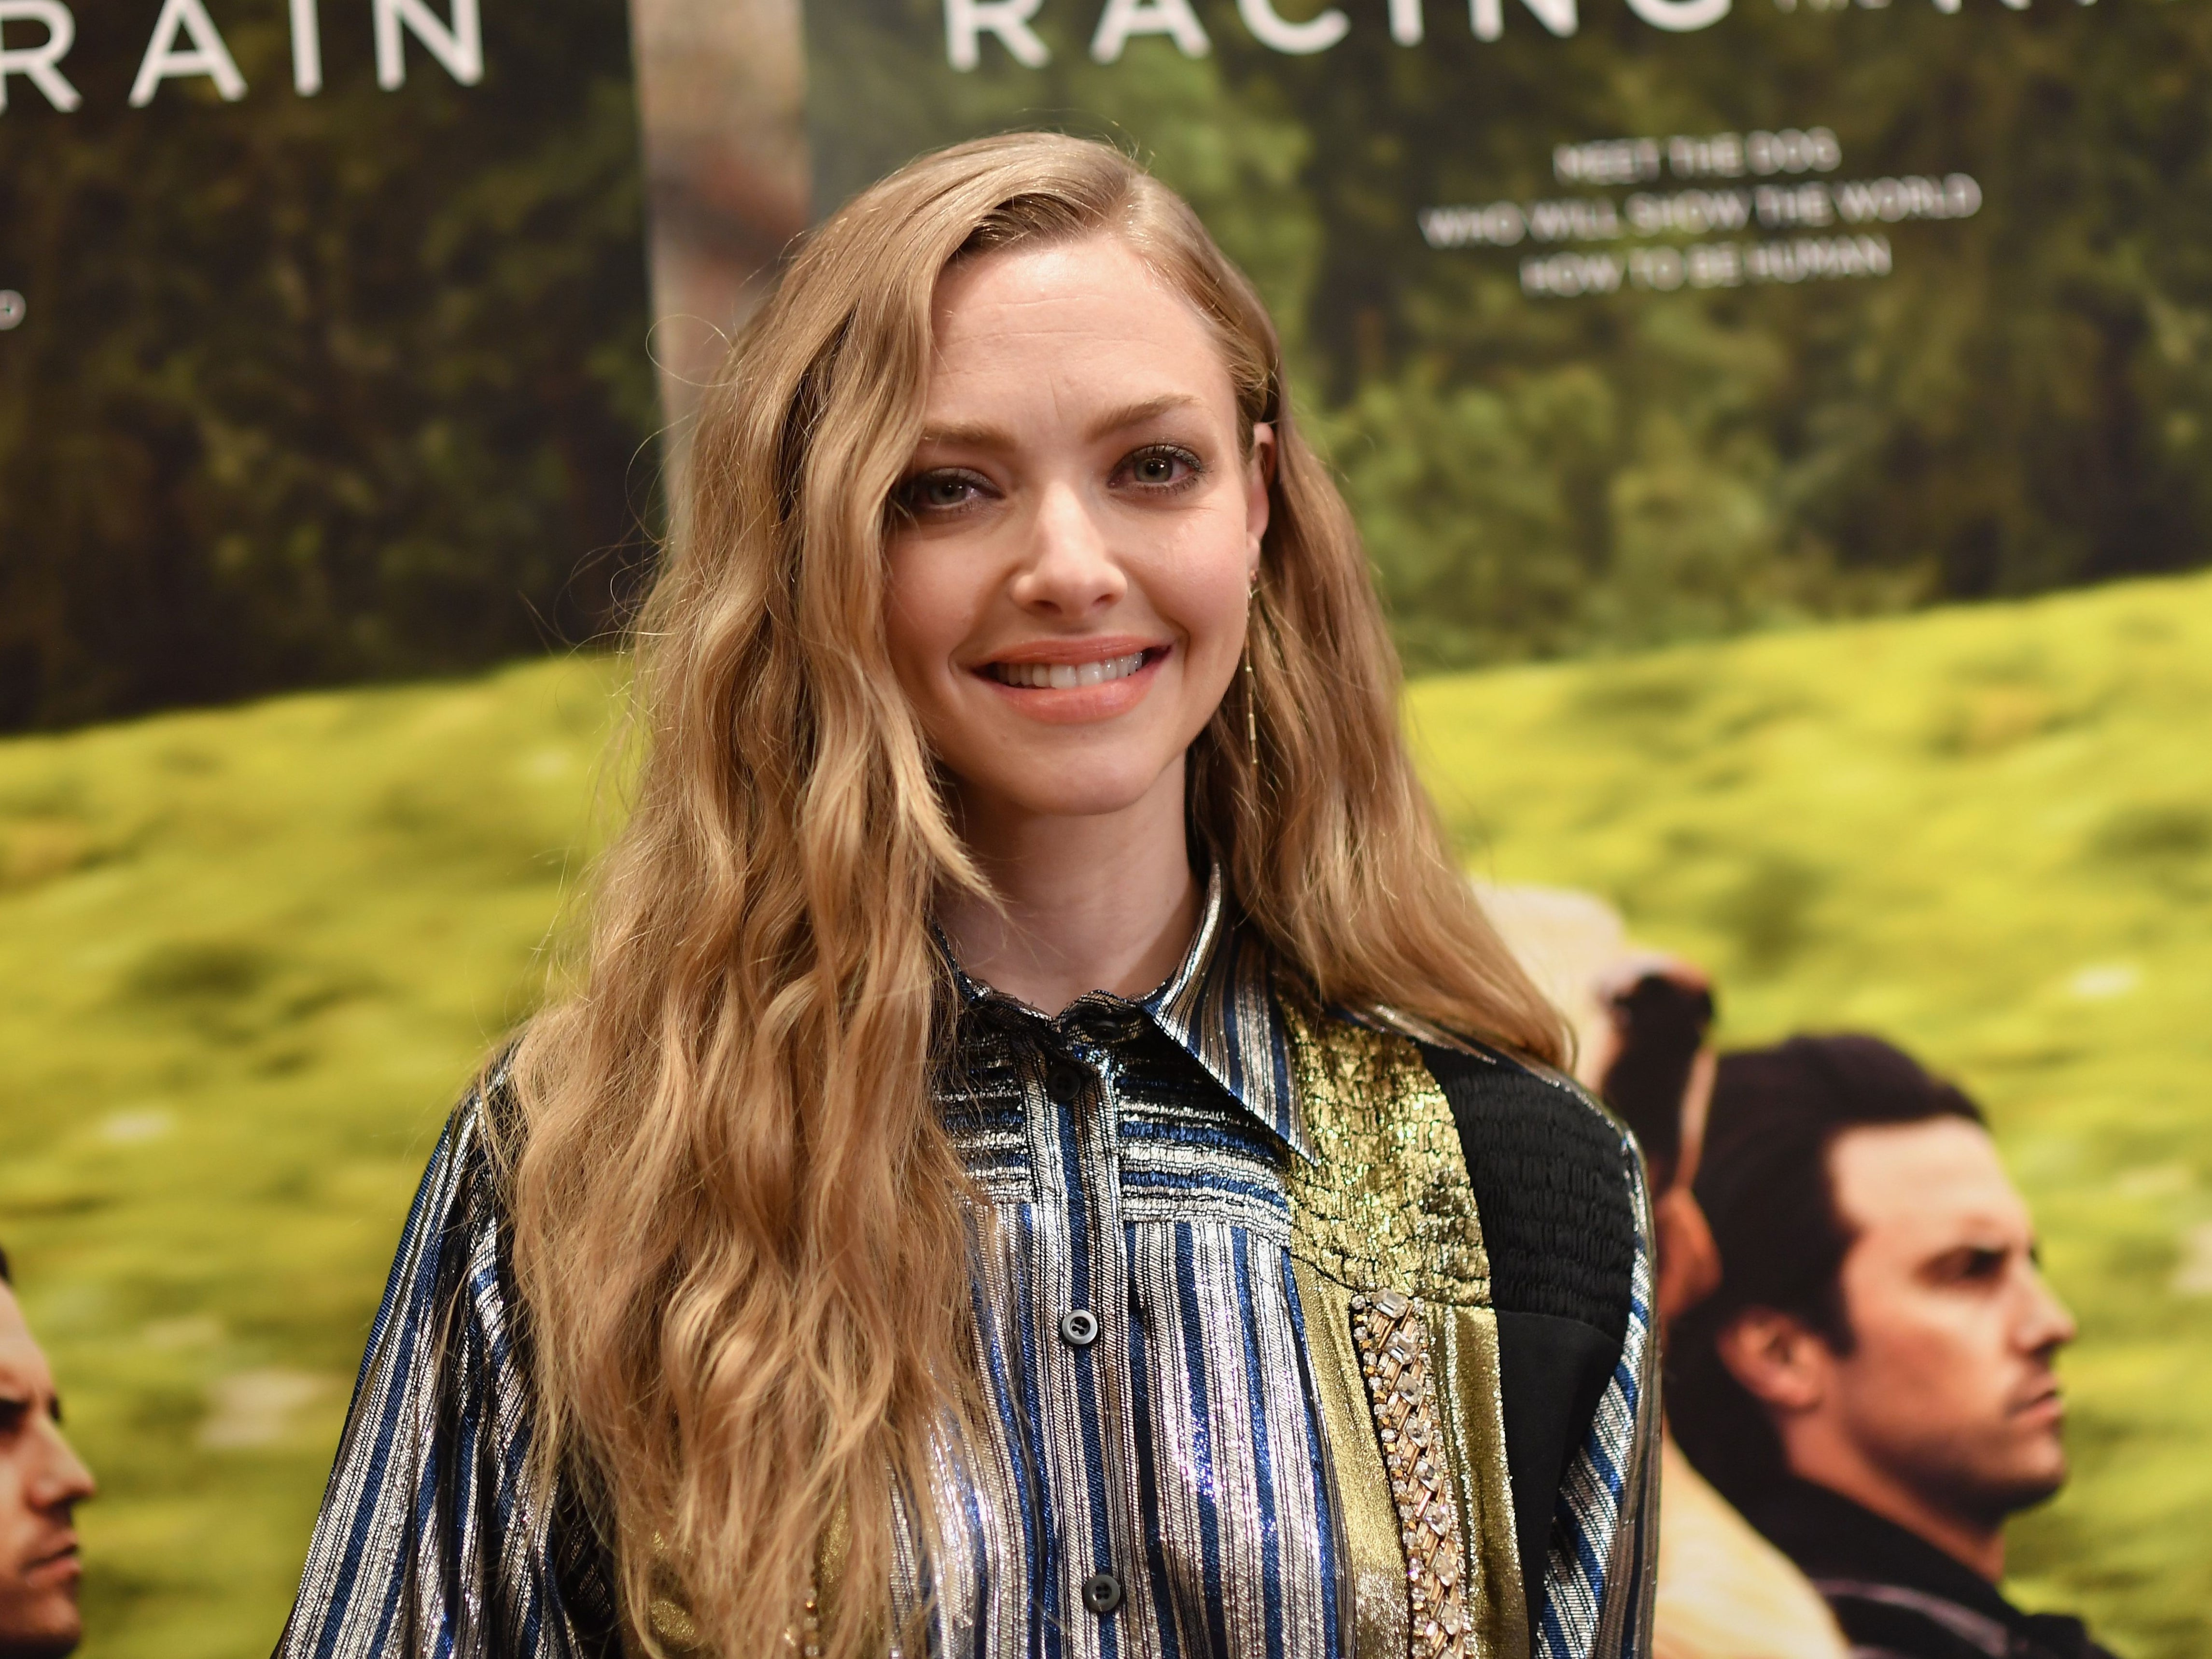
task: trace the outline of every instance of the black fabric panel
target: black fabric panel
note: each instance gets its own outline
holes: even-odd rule
[[[1518,1550],[1528,1595],[1532,1650],[1544,1571],[1560,1486],[1570,1461],[1584,1439],[1622,1346],[1627,1326],[1636,1235],[1632,1181],[1620,1129],[1572,1091],[1492,1051],[1476,1054],[1423,1044],[1421,1053],[1453,1110],[1483,1231],[1500,1334],[1501,1395]]]
[[[1501,1389],[1517,1545],[1524,1585],[1529,1587],[1533,1641],[1536,1589],[1541,1584],[1554,1509],[1568,1462],[1586,1434],[1619,1354],[1620,1342],[1581,1321],[1539,1313],[1498,1311]]]
[[[1580,1321],[1609,1334],[1617,1352],[1626,1333],[1635,1244],[1633,1202],[1620,1131],[1571,1091],[1504,1058],[1422,1045],[1424,1057],[1450,1104],[1467,1163],[1490,1261],[1493,1299],[1500,1311],[1540,1313]]]

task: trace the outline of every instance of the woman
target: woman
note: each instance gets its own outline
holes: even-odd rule
[[[1643,1650],[1652,1411],[1645,1207],[1632,1143],[1554,1073],[1560,1028],[1490,931],[1443,847],[1396,729],[1395,663],[1349,517],[1292,421],[1275,335],[1257,299],[1181,202],[1112,149],[1027,134],[929,156],[861,196],[813,234],[740,341],[696,432],[683,528],[637,633],[642,758],[632,815],[602,874],[583,988],[540,1018],[453,1116],[408,1224],[283,1654],[861,1653],[1587,1654]]]

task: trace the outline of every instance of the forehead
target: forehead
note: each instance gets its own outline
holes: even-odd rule
[[[1234,403],[1227,368],[1212,330],[1194,305],[1162,277],[1120,237],[1104,233],[1073,240],[1024,246],[971,258],[949,269],[939,283],[933,303],[934,349],[929,404],[981,394],[1051,389],[1056,397],[1088,387],[1115,400],[1175,392]]]
[[[2026,1235],[2033,1226],[2026,1205],[2008,1176],[1988,1133],[1965,1119],[1942,1118],[1911,1124],[1857,1127],[1844,1131],[1831,1146],[1830,1165],[1838,1212],[1863,1239],[1944,1244],[1961,1231],[1993,1231],[2008,1237]]]
[[[0,1388],[42,1394],[50,1387],[50,1375],[46,1359],[33,1337],[11,1289],[0,1284]]]

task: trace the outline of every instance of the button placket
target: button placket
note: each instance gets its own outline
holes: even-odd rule
[[[1048,1095],[1058,1104],[1073,1109],[1080,1100],[1085,1079],[1085,1070],[1073,1061],[1055,1058],[1047,1066],[1046,1085]]]
[[[1081,1122],[1085,1146],[1083,1183],[1089,1198],[1091,1305],[1066,1308],[1055,1323],[1056,1333],[1072,1360],[1091,1375],[1097,1388],[1108,1469],[1112,1472],[1133,1454],[1121,1438],[1127,1402],[1119,1398],[1125,1382],[1119,1357],[1110,1357],[1102,1308],[1123,1290],[1127,1274],[1121,1212],[1116,1097],[1111,1045],[1085,1030],[1074,1036],[1072,1053],[1054,1057],[1048,1063],[1044,1084],[1050,1097]],[[1111,1564],[1128,1543],[1112,1524],[1092,1540],[1094,1570],[1075,1585],[1078,1600],[1087,1613],[1102,1620],[1118,1615],[1128,1604],[1128,1582]]]
[[[1085,1085],[1093,1081],[1094,1074],[1075,1060],[1057,1057],[1049,1062],[1047,1073],[1047,1089],[1054,1099],[1066,1109],[1076,1109],[1082,1099]],[[1057,1322],[1057,1332],[1064,1346],[1079,1352],[1091,1348],[1101,1333],[1097,1316],[1088,1308],[1073,1308],[1063,1312]]]

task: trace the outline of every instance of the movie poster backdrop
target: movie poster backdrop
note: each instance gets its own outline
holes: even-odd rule
[[[2209,679],[2212,537],[2212,7],[2178,0],[807,0],[806,100],[817,216],[916,153],[1007,127],[1051,126],[1111,137],[1184,193],[1262,290],[1285,333],[1302,415],[1346,487],[1414,681],[1407,706],[1446,814],[1473,868],[1504,883],[1544,883],[1624,910],[1632,936],[1692,955],[1717,976],[1727,1043],[1853,1026],[1900,1042],[1982,1097],[2083,1328],[2066,1361],[2075,1477],[2059,1500],[2014,1530],[2011,1590],[2028,1604],[2084,1612],[2118,1651],[2179,1659],[2212,1641],[2212,1411],[2198,1387],[2212,1349],[2212,1152],[2201,1109],[2212,1054],[2191,1007],[2212,969],[2212,746],[2202,741]]]
[[[653,465],[633,466],[654,427],[636,121],[626,8],[604,0],[0,0],[0,730],[52,726],[294,685],[447,672],[593,635],[617,600],[651,497]]]

